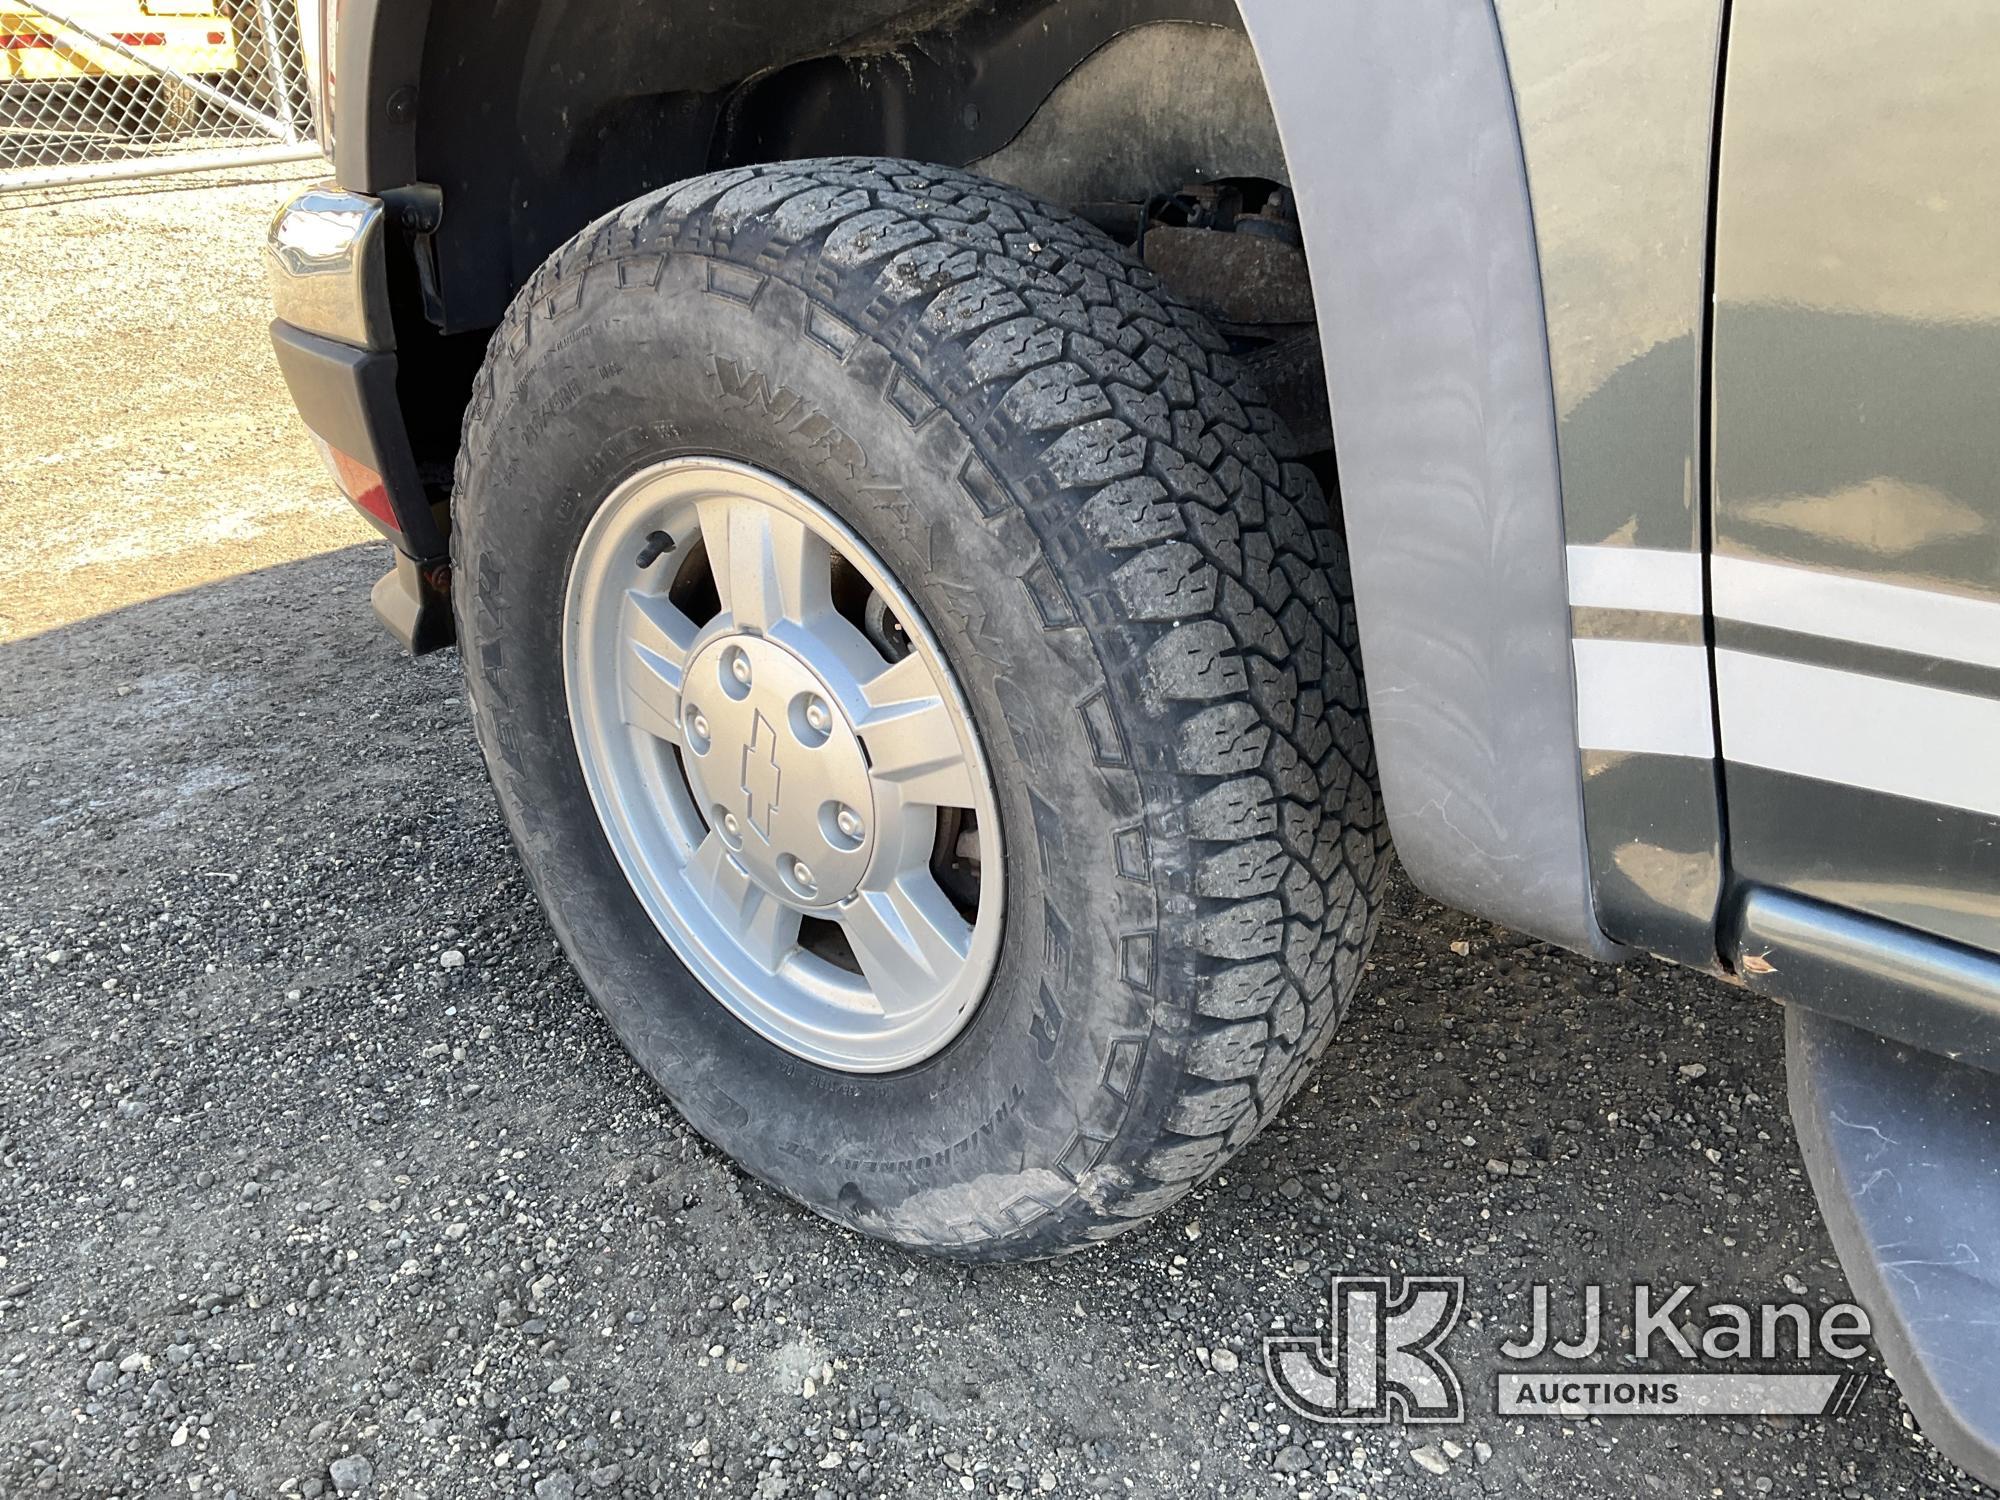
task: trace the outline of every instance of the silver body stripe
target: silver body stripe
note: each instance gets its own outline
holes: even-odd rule
[[[1701,555],[1684,551],[1622,547],[1569,545],[1566,549],[1570,603],[1576,607],[1622,609],[1700,615],[1703,611]]]
[[[1580,749],[1712,759],[1714,748],[1707,648],[1701,645],[1655,641],[1580,637],[1571,641],[1576,680],[1578,745]],[[1571,545],[1566,548],[1569,598],[1574,608],[1624,610],[1700,618],[1703,610],[1702,559],[1697,553],[1659,549]]]
[[[1716,652],[1718,694],[1722,710],[1724,754],[1728,760],[1792,774],[2000,816],[2000,701],[1760,655],[1724,650]]]
[[[1962,595],[1885,583],[1874,579],[1717,555],[1711,563],[1715,615],[1719,618],[1988,667],[2000,667],[2000,603]]]
[[[1716,702],[1721,710],[1723,755],[1730,762],[2000,816],[2000,699],[1738,650],[1715,652]],[[1720,556],[1710,561],[1715,613],[1719,619],[2000,669],[2000,603],[1823,571]],[[1578,638],[1571,643],[1576,672],[1578,744],[1581,749],[1711,758],[1714,752],[1708,651],[1702,646],[1638,640]],[[1572,606],[1699,616],[1702,608],[1701,559],[1692,553],[1633,548],[1572,546],[1567,549]]]
[[[1576,671],[1578,743],[1580,749],[1711,758],[1714,750],[1706,647],[1640,641],[1579,639],[1571,642]]]

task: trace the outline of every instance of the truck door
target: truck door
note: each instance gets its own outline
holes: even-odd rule
[[[1989,950],[2000,950],[2000,182],[1999,7],[1986,0],[1763,0],[1734,7],[1725,66],[1715,225],[1711,382],[1711,599],[1730,860],[1737,875]]]

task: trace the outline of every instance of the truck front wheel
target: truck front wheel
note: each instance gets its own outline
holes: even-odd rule
[[[833,1220],[904,1245],[986,1260],[1056,1253],[1140,1224],[1220,1166],[1301,1083],[1358,980],[1386,863],[1341,546],[1316,483],[1209,328],[1109,239],[1063,211],[955,170],[843,158],[716,173],[642,198],[586,229],[541,267],[496,332],[465,429],[455,504],[455,604],[477,728],[506,820],[564,947],[623,1041],[696,1128],[757,1174]]]

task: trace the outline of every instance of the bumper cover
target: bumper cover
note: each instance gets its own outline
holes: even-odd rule
[[[278,365],[304,425],[334,453],[329,461],[344,493],[401,548],[421,560],[440,560],[445,547],[419,474],[397,395],[398,365],[394,353],[372,352],[309,333],[279,319],[270,328]]]
[[[388,628],[415,653],[450,641],[447,543],[418,470],[398,392],[399,367],[388,291],[385,206],[377,199],[316,185],[293,198],[277,213],[269,232],[266,261],[277,318],[270,330],[279,367],[303,422],[318,442],[341,490],[396,548],[396,565],[374,590],[374,606]]]

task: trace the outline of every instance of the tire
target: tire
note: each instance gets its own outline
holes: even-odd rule
[[[1251,1139],[1302,1083],[1355,988],[1373,932],[1387,860],[1343,550],[1318,485],[1207,324],[1094,227],[1018,192],[950,169],[874,159],[823,159],[720,172],[647,195],[591,225],[542,265],[497,329],[467,417],[456,482],[454,600],[476,727],[505,818],[563,946],[622,1040],[695,1128],[752,1172],[831,1220],[900,1245],[978,1261],[1055,1255],[1133,1228],[1181,1197]],[[682,454],[718,455],[780,477],[834,510],[908,590],[962,687],[996,787],[1005,853],[1005,939],[985,999],[942,1051],[896,1073],[860,1074],[814,1065],[758,1035],[717,1004],[675,957],[615,859],[587,791],[567,714],[561,652],[566,570],[595,511],[628,474]]]

